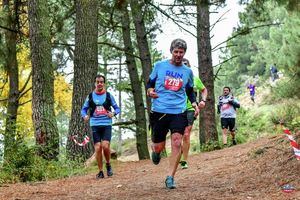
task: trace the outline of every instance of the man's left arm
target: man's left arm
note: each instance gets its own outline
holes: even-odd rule
[[[205,107],[206,103],[206,99],[207,99],[208,92],[206,88],[202,82],[200,78],[196,77],[194,77],[194,85],[195,89],[201,91],[201,100],[198,105],[200,109]]]
[[[233,102],[234,104],[232,105],[236,108],[240,108],[240,105],[239,100],[238,102],[235,98]]]
[[[235,108],[240,108],[240,104],[238,100],[234,98],[229,101],[227,102],[229,103]]]
[[[206,88],[204,88],[203,90],[202,88],[201,95],[201,100],[198,105],[200,109],[205,107],[206,103],[207,95],[208,93]]]
[[[114,111],[110,113],[109,117],[113,118],[111,117],[118,115],[121,111],[120,107],[118,106],[113,96],[111,94],[110,96],[111,100],[111,104],[114,110]]]
[[[189,86],[187,86],[186,89],[186,93],[189,100],[192,104],[195,103],[196,103],[196,96],[194,92],[193,91],[193,87]]]
[[[192,71],[190,71],[190,74],[188,82],[186,88],[186,92],[187,96],[190,101],[192,105],[195,110],[195,115],[193,116],[197,117],[199,113],[199,111],[198,104],[196,100],[196,96],[194,92],[194,81],[193,76],[194,78]]]
[[[190,70],[189,73],[190,73],[188,79],[187,83],[185,88],[187,96],[189,100],[192,104],[194,103],[198,104],[196,102],[196,96],[194,92],[194,78],[192,70]]]

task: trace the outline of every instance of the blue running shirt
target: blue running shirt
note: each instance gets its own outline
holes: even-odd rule
[[[193,88],[193,73],[191,69],[184,65],[180,66],[176,66],[171,64],[169,60],[164,60],[155,63],[152,73],[150,75],[150,82],[155,81],[155,91],[159,97],[152,100],[152,111],[169,114],[176,114],[183,113],[186,109],[186,88]]]
[[[92,95],[94,103],[96,104],[96,108],[94,112],[90,117],[90,126],[111,126],[112,124],[112,118],[110,118],[107,116],[107,112],[103,106],[102,106],[106,99],[107,92],[101,95],[97,94],[93,91]],[[89,108],[89,97],[88,95],[81,110],[81,115],[82,117],[86,116]],[[117,104],[113,96],[111,95],[110,95],[112,107],[113,107],[115,113],[118,114],[120,113],[120,109]]]

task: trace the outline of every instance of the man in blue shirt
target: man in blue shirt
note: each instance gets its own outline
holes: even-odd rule
[[[171,133],[171,155],[169,161],[169,171],[165,183],[167,188],[172,189],[176,187],[174,180],[174,176],[176,172],[181,155],[182,139],[186,125],[187,127],[186,101],[186,95],[192,103],[192,105],[195,109],[195,116],[197,116],[199,112],[195,95],[193,91],[193,74],[191,69],[184,65],[183,66],[182,60],[185,54],[187,47],[186,42],[181,39],[174,39],[171,44],[170,51],[172,55],[171,59],[160,61],[155,63],[147,85],[147,95],[152,98],[152,106],[150,116],[150,123],[152,136],[151,137],[153,143],[152,146],[152,160],[155,165],[159,164],[160,160],[160,153],[165,149],[166,136],[169,130]]]
[[[110,164],[110,145],[112,129],[112,117],[120,113],[120,109],[117,104],[114,98],[110,93],[106,92],[105,85],[105,77],[101,75],[97,75],[95,78],[95,90],[90,94],[88,96],[85,101],[81,111],[81,115],[86,123],[87,122],[90,121],[90,125],[92,130],[93,136],[94,145],[99,172],[96,176],[97,179],[104,178],[102,158],[102,151],[103,151],[106,162],[107,176],[112,176],[113,174],[112,168]],[[111,111],[111,107],[113,107],[114,111]]]

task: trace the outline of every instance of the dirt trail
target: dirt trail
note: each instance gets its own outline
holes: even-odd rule
[[[115,175],[111,178],[106,178],[102,180],[94,180],[94,174],[38,183],[23,183],[3,185],[0,188],[0,199],[28,200],[39,199],[114,199],[118,200],[125,199],[204,199],[268,199],[300,199],[300,162],[294,158],[286,140],[282,137],[274,138],[263,138],[251,143],[239,145],[224,149],[190,156],[189,163],[189,169],[183,170],[179,169],[175,178],[177,185],[177,189],[171,190],[165,189],[164,182],[168,165],[168,159],[162,159],[161,163],[156,166],[152,164],[150,160],[134,162],[117,162],[114,166]],[[288,183],[296,187],[296,191],[289,193],[283,193],[280,186],[286,183]]]

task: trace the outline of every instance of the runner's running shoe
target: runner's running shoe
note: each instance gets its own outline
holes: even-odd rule
[[[103,171],[101,171],[96,175],[96,179],[100,179],[104,178],[104,174]]]
[[[180,163],[181,168],[183,169],[187,169],[188,167],[187,161],[182,160]]]
[[[235,139],[232,139],[232,144],[234,145],[238,144],[237,143]]]
[[[112,176],[113,175],[113,171],[111,165],[107,163],[106,162],[107,176]]]
[[[160,161],[161,158],[160,153],[152,152],[152,157],[151,155],[153,164],[158,165]]]
[[[169,189],[175,189],[176,187],[174,179],[172,176],[167,176],[167,177],[165,181],[166,187]]]

